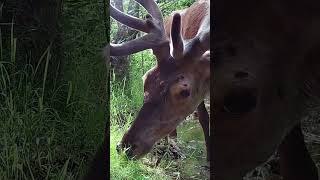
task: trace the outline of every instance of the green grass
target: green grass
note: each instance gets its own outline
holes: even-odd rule
[[[43,77],[42,86],[36,86],[33,81],[36,75],[32,66],[28,63],[23,70],[16,70],[15,64],[4,61],[0,61],[0,83],[1,87],[0,120],[1,124],[0,129],[0,179],[76,179],[83,174],[85,158],[78,155],[80,154],[72,154],[79,144],[67,145],[68,142],[77,138],[73,135],[72,128],[72,123],[62,114],[52,107],[50,98],[45,96],[46,78],[46,72]],[[44,63],[48,64],[50,51],[49,49],[44,55],[45,59]],[[47,67],[43,70],[47,71]]]
[[[105,88],[106,84],[106,69],[100,53],[106,38],[102,13],[102,4],[97,1],[93,1],[75,9],[69,1],[65,1],[62,28],[63,66],[61,79],[55,79],[58,83],[52,88],[47,87],[55,82],[49,81],[47,71],[51,68],[50,63],[52,50],[50,45],[38,61],[45,69],[38,69],[30,64],[30,58],[27,54],[23,58],[15,56],[20,50],[16,48],[20,41],[11,33],[9,43],[5,43],[1,34],[0,84],[0,179],[7,180],[15,179],[20,180],[46,179],[61,180],[78,180],[86,173],[89,163],[102,140],[105,124],[104,102],[106,98]],[[44,74],[39,79],[39,74]],[[101,12],[96,10],[101,8]]]
[[[184,152],[186,156],[186,158],[180,162],[179,168],[178,168],[181,173],[181,177],[185,177],[188,179],[209,179],[209,173],[204,166],[209,165],[206,159],[206,151],[203,131],[197,119],[189,119],[177,127],[178,134],[179,140],[178,138],[179,145]]]
[[[165,157],[158,166],[154,166],[154,164],[145,162],[152,162],[155,157],[154,155],[149,154],[141,160],[135,161],[131,161],[126,158],[124,154],[117,154],[115,147],[116,145],[121,139],[125,131],[131,123],[126,123],[123,127],[111,126],[110,137],[110,167],[111,179],[115,180],[130,179],[152,179],[156,180],[175,179],[208,179],[209,174],[203,166],[207,165],[204,139],[202,130],[197,121],[193,120],[189,120],[178,127],[178,144],[186,157],[186,159],[174,160],[169,157]]]
[[[132,161],[127,159],[124,154],[118,154],[115,149],[116,145],[121,139],[124,132],[121,130],[114,127],[111,128],[110,145],[110,175],[111,179],[124,180],[137,180],[152,179],[156,179],[161,180],[170,179],[170,177],[166,174],[164,169],[159,167],[160,168],[153,168],[148,166],[144,164],[140,161]]]

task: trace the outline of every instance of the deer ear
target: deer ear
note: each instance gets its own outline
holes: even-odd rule
[[[209,50],[207,51],[201,56],[201,60],[208,61],[210,61],[210,51]]]
[[[181,35],[181,15],[178,13],[177,13],[173,15],[173,17],[171,29],[171,46],[172,44],[171,51],[171,55],[176,59],[181,59],[183,55],[184,47],[183,41]]]

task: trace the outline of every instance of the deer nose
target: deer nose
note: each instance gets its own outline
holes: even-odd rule
[[[116,146],[116,150],[118,154],[121,152],[122,147],[121,143],[118,143]]]
[[[190,92],[187,90],[182,90],[180,93],[181,96],[185,98],[186,98],[190,96]]]
[[[134,148],[135,148],[135,146],[123,144],[122,143],[118,143],[116,146],[116,150],[119,155],[123,150],[127,156],[130,157],[132,156]]]
[[[134,156],[133,152],[136,146],[124,144],[122,143],[118,143],[116,146],[116,150],[119,155],[122,152],[124,152],[127,157],[131,159],[132,157],[133,159],[133,154]]]
[[[125,153],[128,158],[131,159],[134,157],[133,150],[134,152],[134,147],[130,147],[126,149]]]
[[[253,88],[237,88],[239,89],[234,89],[231,93],[224,97],[224,111],[231,113],[248,113],[252,111],[256,108],[257,104],[257,90]]]

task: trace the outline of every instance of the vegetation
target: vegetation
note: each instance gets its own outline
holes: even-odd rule
[[[27,9],[23,5],[30,1],[12,1],[0,2],[0,153],[0,180],[36,180],[40,179],[69,180],[78,180],[85,174],[96,150],[103,140],[105,123],[109,113],[106,109],[110,109],[110,178],[115,180],[146,179],[208,179],[208,173],[204,140],[202,131],[197,120],[190,117],[178,127],[178,136],[177,143],[185,157],[174,161],[169,154],[160,155],[156,154],[158,146],[142,160],[136,161],[129,161],[124,154],[118,154],[115,149],[117,144],[134,119],[143,102],[143,90],[142,77],[146,71],[155,65],[155,58],[149,50],[125,58],[128,63],[125,70],[126,74],[118,74],[116,65],[110,72],[110,108],[104,103],[108,100],[107,85],[106,80],[108,76],[104,62],[101,56],[101,49],[107,41],[108,37],[105,25],[109,26],[108,19],[104,13],[107,8],[101,0],[83,1],[64,0],[62,5],[61,13],[53,13],[57,18],[57,24],[53,24],[58,37],[52,38],[48,29],[43,30],[44,25],[32,20],[36,19],[47,24],[46,14],[39,14],[33,19],[19,19],[19,13]],[[313,121],[305,125],[305,131],[311,153],[319,167],[319,123]],[[185,8],[192,4],[194,0],[156,0],[165,16],[169,15],[172,11]],[[253,172],[248,179],[258,176],[269,176],[272,167],[267,164]],[[115,22],[111,21],[110,35],[112,40],[116,37],[119,28]],[[130,10],[129,0],[125,0],[123,6],[126,12]],[[44,2],[49,5],[53,0],[37,0],[29,2]],[[143,17],[146,12],[139,8],[139,16]],[[310,117],[314,119],[319,119],[319,112]],[[129,40],[126,35],[121,41]],[[24,22],[18,26],[17,20]],[[160,164],[154,163],[161,158]],[[113,59],[112,63],[119,62]]]
[[[127,68],[125,76],[117,71],[119,67],[120,59],[110,60],[117,65],[112,64],[114,68],[111,72],[110,123],[110,171],[111,179],[164,179],[208,179],[208,170],[205,166],[207,165],[204,139],[202,130],[197,120],[191,117],[184,123],[178,127],[178,145],[186,158],[175,160],[166,152],[162,157],[156,153],[159,146],[155,146],[153,151],[139,161],[131,161],[126,158],[124,154],[117,154],[115,149],[116,145],[121,139],[124,133],[130,126],[142,105],[143,101],[143,87],[142,76],[151,68],[155,65],[156,61],[151,51],[144,51],[125,58],[120,61],[129,61],[129,66],[125,65],[121,68]],[[191,5],[193,1],[188,0],[178,1],[166,1],[162,0],[157,2],[165,16],[169,15],[172,11],[182,9]],[[111,23],[111,40],[118,39],[117,35],[121,28],[114,22]],[[123,7],[125,12],[129,12],[134,11],[127,6],[131,1],[123,1]],[[140,10],[139,17],[143,17],[145,12]],[[120,41],[127,41],[131,37],[126,37]],[[161,159],[160,163],[156,166],[156,161]]]
[[[33,180],[44,179],[80,179],[87,170],[89,164],[98,146],[102,141],[103,137],[105,118],[104,104],[106,97],[105,89],[106,83],[106,69],[101,57],[101,49],[106,41],[106,36],[104,24],[103,5],[100,1],[94,0],[89,2],[64,1],[62,12],[59,23],[59,33],[60,39],[50,40],[50,43],[32,44],[39,50],[43,50],[39,56],[34,55],[36,48],[23,46],[34,40],[32,36],[27,36],[29,32],[36,31],[35,27],[22,27],[15,24],[15,19],[7,18],[5,23],[1,24],[0,47],[0,152],[0,179],[8,180],[13,179]],[[4,2],[0,7],[6,8],[6,13],[10,14],[11,10]],[[58,58],[62,64],[57,66],[53,65]],[[61,56],[57,54],[57,48],[61,49]],[[31,21],[24,21],[26,24]]]

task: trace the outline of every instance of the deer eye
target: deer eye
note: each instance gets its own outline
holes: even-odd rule
[[[190,96],[190,92],[187,90],[183,90],[180,92],[180,96],[184,97],[185,98],[186,98]]]

